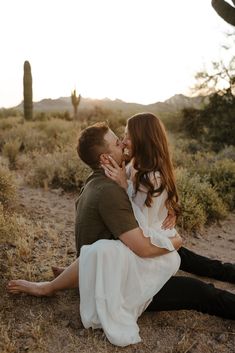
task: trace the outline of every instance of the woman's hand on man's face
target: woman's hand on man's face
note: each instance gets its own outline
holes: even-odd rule
[[[125,162],[123,160],[121,168],[116,162],[110,155],[109,158],[110,163],[108,164],[101,164],[101,167],[104,169],[106,176],[118,183],[120,186],[126,190],[128,186],[126,172],[125,166]]]

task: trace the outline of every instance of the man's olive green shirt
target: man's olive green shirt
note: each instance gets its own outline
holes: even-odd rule
[[[76,240],[77,257],[78,255],[79,257],[81,246],[91,244],[100,239],[118,239],[120,235],[138,227],[138,225],[133,213],[131,204],[127,195],[124,189],[120,187],[117,183],[106,177],[102,169],[97,169],[89,176],[83,189],[76,203],[75,241]]]

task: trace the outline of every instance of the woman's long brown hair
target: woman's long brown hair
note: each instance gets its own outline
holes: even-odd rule
[[[147,207],[151,207],[152,199],[155,196],[159,195],[165,188],[168,194],[168,197],[166,201],[166,206],[170,212],[172,209],[177,217],[180,212],[180,207],[178,201],[179,201],[175,180],[172,162],[170,156],[167,138],[164,126],[160,120],[153,113],[141,113],[135,115],[128,119],[127,126],[132,145],[132,154],[134,163],[133,165],[136,170],[136,191],[139,190],[140,184],[147,188],[147,197],[145,203]],[[155,172],[159,170],[161,177],[161,184],[158,189],[154,189],[154,186],[150,179],[149,174],[151,172]]]

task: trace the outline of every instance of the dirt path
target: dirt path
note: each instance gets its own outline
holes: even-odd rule
[[[114,347],[107,341],[101,330],[84,330],[79,317],[79,299],[77,290],[69,290],[50,298],[36,298],[25,296],[12,297],[5,293],[4,284],[0,289],[0,307],[1,321],[0,332],[6,343],[4,352],[35,352],[59,353],[118,352],[135,353],[139,352],[172,353],[203,353],[216,352],[233,353],[235,345],[235,326],[233,321],[225,320],[219,318],[190,311],[151,313],[144,313],[138,321],[142,340],[140,344],[123,348]],[[52,234],[55,240],[51,249],[51,257],[42,259],[40,248],[44,242],[38,242],[39,254],[35,259],[35,266],[45,266],[48,270],[54,261],[61,265],[69,264],[75,257],[73,229],[74,225],[74,202],[77,195],[64,193],[60,190],[45,191],[41,189],[34,189],[21,185],[19,189],[20,197],[20,211],[35,222],[39,223],[47,235]],[[186,236],[185,245],[191,249],[206,255],[226,261],[235,261],[235,239],[234,235],[235,223],[235,214],[229,216],[227,220],[218,225],[213,225],[202,234],[195,237]],[[219,287],[234,290],[234,285],[217,281],[208,280]],[[45,272],[41,271],[44,277]]]

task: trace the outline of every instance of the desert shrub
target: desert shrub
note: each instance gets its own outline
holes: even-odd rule
[[[172,152],[172,156],[173,164],[175,168],[179,167],[188,168],[191,166],[192,162],[192,156],[187,153],[184,151],[175,147],[176,148],[172,147],[174,148],[171,148]]]
[[[9,161],[9,165],[10,169],[14,169],[16,168],[16,164],[20,149],[21,145],[20,141],[18,140],[13,140],[15,141],[10,141],[5,143],[2,150],[3,156],[7,157]]]
[[[24,124],[24,125],[17,128],[14,128],[7,132],[4,136],[5,143],[10,142],[19,141],[21,147],[21,151],[26,153],[28,152],[44,150],[48,150],[50,151],[54,149],[55,143],[53,139],[48,139],[48,138],[45,132],[35,128],[36,127],[36,123],[28,122]]]
[[[197,139],[202,144],[206,144],[210,143],[212,149],[217,152],[227,145],[234,145],[235,143],[234,137],[235,133],[234,115],[235,113],[235,98],[232,94],[231,89],[227,89],[224,94],[216,93],[210,95],[208,104],[202,109],[187,108],[182,110],[181,130],[185,132],[187,136]]]
[[[18,235],[20,235],[19,229],[19,225],[15,216],[11,215],[10,215],[4,211],[4,208],[2,203],[0,201],[0,243],[4,243],[9,242],[14,245],[14,240],[17,239]]]
[[[50,138],[54,137],[62,132],[66,130],[71,129],[71,123],[69,122],[58,119],[51,119],[53,120],[36,122],[35,121],[34,128],[40,131],[44,131],[47,137]]]
[[[197,198],[193,195],[188,196],[188,192],[185,191],[185,193],[181,191],[181,214],[178,221],[178,225],[185,230],[189,231],[194,230],[198,230],[202,229],[206,222],[206,215],[202,205],[198,203],[198,202]]]
[[[83,129],[92,124],[102,121],[106,121],[111,129],[118,135],[120,135],[124,130],[123,128],[126,124],[127,116],[121,111],[116,111],[109,109],[100,107],[98,105],[94,107],[95,108],[81,110],[79,113],[79,119],[81,122],[81,129]]]
[[[207,219],[207,223],[212,222],[216,220],[224,219],[227,214],[227,210],[226,206],[223,201],[219,196],[219,195],[216,191],[211,185],[211,184],[206,181],[203,182],[203,181],[199,179],[199,183],[196,188],[195,193],[197,197],[198,201],[198,202],[202,204],[206,214]]]
[[[80,131],[80,124],[76,122],[72,122],[58,119],[54,119],[47,122],[37,122],[35,125],[35,129],[40,132],[44,134],[44,146],[49,146],[44,149],[51,152],[59,147],[63,147],[66,145],[71,145],[75,142]]]
[[[179,220],[179,225],[185,229],[190,230],[199,229],[203,227],[206,223],[217,220],[222,219],[226,216],[227,210],[225,205],[222,200],[219,196],[215,189],[213,189],[209,182],[201,179],[199,175],[192,175],[184,169],[178,169],[176,174],[177,180],[177,184],[179,192],[181,205],[182,209],[182,213]]]
[[[5,157],[0,155],[0,168],[3,168],[1,167],[9,169],[8,168],[8,163],[9,165],[7,158],[5,158]]]
[[[0,202],[2,205],[2,206],[6,208],[12,204],[16,199],[16,188],[14,180],[11,173],[10,172],[7,168],[3,167],[0,164]]]
[[[33,165],[33,168],[29,174],[28,179],[29,184],[35,186],[39,186],[43,187],[47,186],[56,188],[60,187],[65,190],[80,189],[84,181],[90,172],[89,168],[84,165],[79,159],[74,148],[63,151],[57,151],[51,154],[47,154],[46,156],[40,155],[35,156],[35,161],[30,165]]]
[[[13,108],[1,108],[0,111],[0,119],[11,117],[16,117],[21,115],[20,111]]]
[[[176,180],[179,193],[181,208],[181,214],[178,223],[182,228],[187,230],[198,229],[202,228],[206,222],[206,216],[205,211],[202,205],[198,203],[198,200],[194,192],[195,180],[192,180],[184,169],[178,169],[176,175]],[[198,177],[196,181],[198,182]]]
[[[205,153],[209,151],[210,151],[210,144],[206,145],[206,143],[203,144],[198,141],[197,139],[189,138],[184,138],[177,136],[177,139],[175,139],[175,144],[174,144],[176,148],[188,154],[193,154],[193,155],[199,152]]]
[[[175,132],[179,132],[180,130],[182,116],[183,115],[177,112],[173,113],[167,113],[161,112],[163,113],[157,113],[156,115],[161,119],[165,126],[167,130],[168,131]]]
[[[227,204],[230,210],[233,210],[235,207],[235,161],[234,161],[227,159],[222,159],[224,160],[219,160],[214,163],[209,172],[209,181],[211,184],[216,190],[221,199]]]
[[[17,118],[13,117],[15,118],[10,118],[0,119],[0,150],[1,152],[4,145],[8,140],[7,139],[8,134],[11,129],[16,128],[16,129],[20,126],[21,126],[22,119],[21,118]]]
[[[68,110],[61,112],[51,112],[50,116],[53,118],[61,119],[63,120],[72,121],[73,119],[73,118]],[[80,121],[80,115],[79,113],[78,118]]]
[[[70,151],[64,152],[60,155],[60,160],[58,160],[56,171],[53,181],[54,185],[57,186],[62,187],[64,190],[79,189],[81,188],[90,171],[90,169],[86,166],[80,161],[79,161],[76,153],[72,153],[72,156]]]
[[[50,116],[44,112],[35,112],[34,115],[33,120],[36,121],[46,121],[50,119]]]
[[[47,152],[51,153],[60,147],[61,148],[67,145],[73,144],[76,140],[80,130],[80,124],[75,122],[71,122],[63,120],[57,119],[52,119],[48,121],[42,121],[26,122],[22,125],[15,126],[10,128],[10,129],[0,133],[1,136],[0,149],[5,143],[19,141],[20,145],[20,151],[23,152],[43,151],[45,153]]]
[[[198,174],[203,180],[207,180],[211,185],[215,189],[222,200],[226,203],[230,210],[234,209],[235,205],[235,193],[234,189],[235,183],[235,160],[223,158],[228,155],[228,156],[234,159],[234,146],[223,150],[218,154],[211,152],[198,152],[193,155],[186,153],[181,150],[176,150],[174,154],[174,165],[178,167],[182,167],[188,170],[191,175]]]
[[[0,122],[0,130],[2,131],[12,129],[10,128],[14,127],[14,123],[13,119],[5,118],[6,119],[1,119]]]
[[[218,155],[217,154],[219,160],[225,159],[229,159],[235,161],[235,146],[228,146],[226,147],[219,152]]]
[[[15,213],[10,214],[4,210],[0,202],[0,248],[5,248],[0,260],[1,269],[4,273],[4,277],[14,278],[16,270],[19,275],[23,275],[30,278],[31,262],[34,249],[34,239],[35,235],[40,231],[38,227],[23,217]]]
[[[31,123],[24,123],[26,124],[21,124],[12,126],[12,127],[4,132],[4,134],[2,134],[2,144],[5,145],[5,144],[10,142],[14,143],[14,141],[18,141],[20,144],[24,142],[27,136],[31,135]]]

